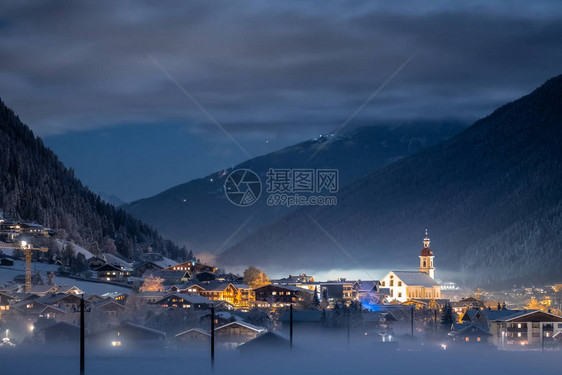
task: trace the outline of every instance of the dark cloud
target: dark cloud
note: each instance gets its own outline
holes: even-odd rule
[[[371,1],[273,2],[190,1],[160,2],[3,2],[0,19],[0,95],[41,136],[133,124],[185,123],[198,133],[224,143],[224,136],[153,63],[149,56],[154,57],[220,122],[251,149],[253,140],[260,137],[273,137],[286,144],[338,126],[403,62],[415,52],[414,60],[356,117],[359,122],[429,118],[454,118],[472,120],[487,114],[498,106],[527,92],[548,78],[561,73],[562,7],[559,1],[547,2],[512,1],[506,2],[375,2]]]

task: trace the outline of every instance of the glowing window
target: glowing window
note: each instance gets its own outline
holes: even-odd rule
[[[469,342],[470,338],[469,340],[469,337],[465,337],[465,341],[468,342]]]
[[[479,337],[477,337],[477,342],[480,342],[481,340],[481,338]]]

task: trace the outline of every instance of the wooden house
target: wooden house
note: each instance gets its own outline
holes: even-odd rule
[[[193,328],[188,330],[181,332],[175,335],[176,341],[181,344],[191,346],[195,346],[200,347],[209,345],[211,337],[209,332],[203,330],[198,328]]]
[[[221,326],[215,329],[215,336],[217,341],[221,346],[229,348],[234,348],[257,337],[261,333],[267,331],[262,327],[258,327],[248,323],[239,321],[235,321]]]

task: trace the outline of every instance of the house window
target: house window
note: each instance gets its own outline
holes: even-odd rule
[[[517,335],[517,337],[521,337],[521,333],[519,332]]]
[[[272,295],[276,295],[278,293],[274,291],[273,290]]]
[[[401,298],[402,297],[402,293],[400,291],[398,294],[398,298]]]
[[[402,282],[400,281],[398,281],[398,285],[399,287],[402,286]]]
[[[113,347],[120,347],[121,345],[121,341],[112,341],[112,343],[111,343]]]
[[[385,286],[385,282],[383,281],[382,280],[381,286]]]
[[[389,284],[391,287],[394,286],[393,280],[390,280],[390,284]]]
[[[517,323],[517,328],[521,328],[522,326],[522,325],[520,322],[518,325]]]
[[[287,295],[290,295],[291,292],[286,292]]]
[[[481,340],[481,338],[479,337],[477,337],[477,342],[480,342]]]
[[[469,342],[469,337],[465,337],[465,341],[468,342]]]

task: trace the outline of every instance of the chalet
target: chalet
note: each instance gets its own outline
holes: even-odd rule
[[[467,297],[460,300],[451,302],[451,306],[454,312],[461,316],[465,314],[469,310],[478,310],[486,308],[484,302],[476,298],[472,297]]]
[[[366,299],[371,295],[376,293],[378,288],[377,288],[381,283],[377,280],[359,280],[353,284],[353,288],[354,292],[358,299]]]
[[[72,313],[75,311],[70,311],[66,311],[61,308],[53,306],[44,306],[44,308],[39,310],[38,318],[53,319],[51,320],[60,321],[65,320],[76,321],[77,317]],[[41,306],[40,304],[36,303],[36,305]]]
[[[151,254],[153,255],[157,255],[159,256],[145,257],[145,261],[135,265],[133,273],[134,276],[140,277],[148,271],[175,270],[172,268],[178,264],[178,263],[170,259],[164,257],[159,254]],[[182,271],[180,268],[176,271]]]
[[[78,342],[80,335],[80,330],[79,326],[65,322],[59,322],[39,330],[38,333],[43,339],[46,345],[53,344],[60,345],[65,343],[69,345],[74,345]]]
[[[96,294],[84,294],[84,300],[94,304],[98,303],[102,301],[106,301],[108,299]]]
[[[236,288],[238,292],[238,296],[235,300],[236,304],[235,306],[239,308],[249,308],[251,304],[255,301],[255,294],[254,290],[245,284],[239,283],[237,284],[233,284],[235,288]]]
[[[202,283],[196,284],[201,287],[205,289],[204,290],[197,292],[200,295],[213,301],[217,301],[219,300],[228,302],[234,305],[237,303],[236,299],[238,295],[238,291],[236,287],[230,283],[210,282],[208,283]]]
[[[112,299],[108,299],[97,303],[94,306],[95,310],[102,312],[106,317],[111,318],[116,318],[120,315],[126,311],[124,304],[119,303]]]
[[[167,295],[162,299],[155,303],[163,307],[176,308],[190,308],[198,310],[209,309],[214,303],[208,299],[196,294],[190,294],[172,293],[174,294]]]
[[[385,334],[392,334],[392,327],[393,323],[399,321],[391,312],[387,311],[380,311],[362,311],[362,328],[366,331],[372,331],[377,333],[382,336]]]
[[[256,326],[245,322],[236,321],[221,326],[215,329],[215,336],[218,343],[224,347],[230,348],[234,348],[257,337],[260,334],[266,331],[265,328]]]
[[[309,291],[299,288],[291,286],[283,286],[270,284],[255,289],[255,300],[254,305],[259,302],[265,302],[273,306],[287,306],[293,303],[303,300],[304,293],[310,293]]]
[[[176,341],[184,345],[191,345],[199,347],[202,345],[206,345],[210,343],[210,333],[204,330],[197,328],[193,328],[188,330],[181,332],[175,335]]]
[[[307,283],[311,283],[315,281],[314,278],[303,273],[304,274],[293,276],[295,275],[290,275],[286,278],[279,279],[278,282],[280,284],[284,284],[291,285],[289,284]]]
[[[237,347],[238,350],[243,353],[256,353],[256,352],[276,350],[276,351],[283,350],[290,350],[290,344],[289,339],[280,333],[271,331],[267,331],[260,334],[253,339],[242,344]]]
[[[456,323],[452,325],[452,330],[448,334],[454,344],[488,344],[488,338],[492,336],[489,330],[488,324],[484,323],[468,323]]]
[[[81,298],[73,294],[69,294],[58,293],[54,294],[49,294],[39,298],[34,301],[42,304],[46,306],[53,306],[68,312],[72,311],[72,312],[80,306]]]
[[[59,287],[55,285],[32,285],[30,293],[39,296],[44,296],[48,294],[57,293],[59,289]]]
[[[15,300],[15,297],[9,294],[4,292],[0,292],[0,317],[1,317],[3,313],[10,310],[10,303]]]
[[[117,292],[109,292],[101,295],[102,298],[110,298],[122,304],[124,304],[129,294]]]
[[[150,271],[154,272],[159,271],[164,269],[164,267],[159,265],[155,262],[151,261],[147,261],[135,266],[134,270],[132,273],[132,275],[137,277],[141,277],[145,274]]]
[[[85,293],[82,290],[75,286],[61,285],[63,286],[60,286],[57,292],[60,293],[66,294],[70,294],[81,295]]]
[[[232,313],[225,311],[220,312],[215,312],[215,328],[232,322],[238,321],[239,322],[243,322],[243,319],[239,316]],[[199,324],[202,326],[210,326],[211,316],[210,312],[200,317]]]
[[[124,347],[147,346],[163,346],[166,336],[164,332],[156,330],[140,325],[129,322],[126,322],[97,333],[90,336],[90,339],[93,344],[99,347],[106,348],[114,347],[115,348]]]
[[[198,274],[204,272],[215,273],[217,268],[210,266],[194,261],[190,261],[182,263],[173,265],[165,268],[165,271],[187,271],[193,275]]]
[[[127,269],[123,269],[119,267],[109,264],[105,264],[95,270],[97,274],[98,279],[106,281],[122,282],[127,280],[130,275],[131,277],[131,271]]]
[[[184,284],[170,287],[170,291],[175,292],[188,293],[192,293],[199,294],[206,289],[205,288],[205,287],[195,284],[191,283],[193,284]]]
[[[87,263],[90,270],[94,270],[106,264],[107,262],[101,257],[93,256],[87,260]]]
[[[515,312],[511,315],[505,312],[511,310],[488,310],[487,313],[488,322],[492,336],[492,341],[501,348],[506,348],[512,346],[524,346],[535,347],[545,345],[553,345],[553,337],[562,331],[562,317],[547,312],[535,310],[527,310]]]

